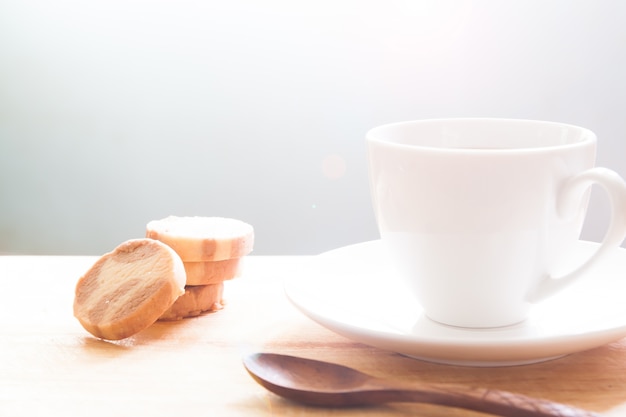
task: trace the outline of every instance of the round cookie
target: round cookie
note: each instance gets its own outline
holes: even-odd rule
[[[184,217],[170,216],[163,219],[149,222],[146,227],[146,237],[158,240],[166,244],[176,251],[184,262],[195,262],[218,261],[235,258],[239,258],[248,254],[252,251],[254,242],[254,231],[252,226],[240,220],[220,217]]]
[[[242,257],[218,261],[196,262],[183,262],[187,278],[186,285],[202,285],[213,284],[232,279],[239,275],[240,271]]]
[[[74,314],[84,328],[96,337],[113,340],[126,338],[150,326],[183,294],[186,277],[182,260],[171,248],[161,242],[150,239],[134,239],[122,243],[111,252],[104,255],[80,278],[76,286],[73,308]]]
[[[184,294],[178,298],[174,304],[165,312],[160,316],[159,320],[179,320],[185,318],[197,316],[204,313],[212,311],[217,311],[222,309],[224,303],[222,299],[224,284],[221,282],[216,284],[193,286],[186,286]]]

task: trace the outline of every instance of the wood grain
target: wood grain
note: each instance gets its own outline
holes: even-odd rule
[[[379,377],[433,384],[449,383],[503,390],[568,404],[612,416],[626,415],[626,340],[540,364],[500,368],[471,368],[428,363],[356,343],[335,334],[310,321],[288,303],[282,290],[282,279],[304,268],[306,257],[272,257],[250,256],[245,259],[242,276],[224,284],[225,308],[218,312],[176,322],[160,322],[130,338],[114,342],[100,340],[88,334],[72,316],[73,290],[78,279],[96,259],[92,257],[56,257],[0,256],[0,354],[0,416],[170,416],[174,415],[265,416],[462,416],[481,415],[454,408],[431,405],[398,403],[355,409],[322,409],[294,404],[269,393],[253,381],[241,364],[242,354],[252,351],[272,351],[342,363]]]

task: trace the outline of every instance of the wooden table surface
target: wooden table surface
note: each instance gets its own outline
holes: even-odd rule
[[[307,407],[286,401],[266,391],[251,379],[241,364],[242,354],[254,351],[270,351],[323,359],[348,365],[378,376],[414,381],[462,383],[506,390],[566,403],[608,415],[626,415],[626,339],[593,350],[538,364],[498,368],[471,368],[427,363],[357,343],[335,334],[306,318],[287,301],[282,290],[282,279],[303,269],[307,257],[283,257],[247,256],[243,276],[225,284],[226,308],[219,312],[177,322],[158,323],[131,338],[116,342],[100,340],[88,334],[72,316],[73,290],[78,278],[97,258],[91,257],[0,256],[0,416],[185,416],[473,416],[478,414],[456,409],[418,404],[391,404],[386,406],[352,409],[327,409]]]

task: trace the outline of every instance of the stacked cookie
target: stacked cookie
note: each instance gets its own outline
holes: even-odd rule
[[[223,308],[223,298],[224,281],[234,278],[239,274],[242,258],[253,250],[254,232],[252,226],[240,220],[220,217],[183,217],[171,216],[166,218],[149,222],[146,228],[146,237],[162,242],[174,250],[182,260],[186,275],[185,293],[177,299],[171,307],[160,316],[159,320],[176,320]]]
[[[146,238],[128,240],[98,259],[92,267],[80,278],[76,286],[73,309],[75,316],[84,328],[95,336],[105,339],[116,340],[128,337],[148,327],[158,320],[175,320],[221,309],[223,305],[222,299],[225,280],[231,279],[238,275],[242,257],[252,251],[254,240],[253,227],[241,221],[223,218],[187,217],[169,217],[162,220],[150,222],[147,226]]]

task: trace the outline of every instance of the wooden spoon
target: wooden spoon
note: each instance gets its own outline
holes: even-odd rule
[[[553,402],[498,390],[451,385],[437,385],[422,383],[405,383],[383,380],[342,365],[285,355],[269,353],[257,353],[244,357],[243,362],[250,375],[261,385],[273,393],[294,401],[317,406],[349,406],[370,405],[391,402],[411,402],[436,404],[507,416],[532,417],[544,416],[557,417],[590,417],[598,414]]]

